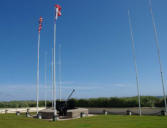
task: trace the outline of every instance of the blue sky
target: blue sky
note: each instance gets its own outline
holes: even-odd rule
[[[44,19],[43,27],[41,33],[40,62],[40,99],[43,99],[44,95],[44,55],[46,51],[48,53],[47,60],[47,78],[48,88],[52,87],[51,86],[51,55],[53,43],[54,4],[57,3],[62,6],[62,15],[57,22],[57,48],[60,43],[62,46],[62,66],[63,98],[65,98],[74,87],[76,91],[73,97],[78,98],[124,96],[134,96],[137,94],[134,68],[128,20],[128,8],[131,11],[132,23],[136,48],[137,66],[138,65],[140,86],[142,95],[162,95],[162,90],[158,60],[152,24],[147,0],[90,0],[20,0],[1,0],[0,3],[0,59],[0,100],[12,100],[35,99],[36,74],[37,58],[37,38],[38,20],[41,15]],[[167,87],[167,56],[166,52],[167,46],[167,31],[166,0],[152,0],[153,10],[155,16],[160,45],[162,64],[164,73],[165,85]],[[50,98],[50,91],[48,90],[48,98]]]

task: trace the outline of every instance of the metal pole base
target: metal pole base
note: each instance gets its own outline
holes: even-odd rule
[[[30,115],[27,111],[26,113],[26,117],[30,117]]]
[[[128,110],[127,111],[127,115],[131,116],[132,114],[132,112]]]
[[[16,115],[19,116],[20,114],[19,110],[18,112],[17,110]]]
[[[108,112],[106,110],[105,115],[108,115]]]
[[[58,115],[54,115],[53,117],[53,121],[57,121],[58,119]]]
[[[103,110],[104,115],[108,115],[108,112],[105,110]]]
[[[161,112],[162,117],[163,116],[167,116],[167,112],[163,110]]]
[[[37,117],[38,119],[42,119],[41,113],[40,115],[38,112]]]
[[[80,114],[80,118],[82,118],[86,116],[84,112],[81,112]]]

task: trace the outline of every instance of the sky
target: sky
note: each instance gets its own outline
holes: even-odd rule
[[[88,0],[1,0],[0,4],[0,75],[0,100],[35,100],[36,94],[37,49],[38,29],[38,21],[40,16],[42,16],[44,20],[41,33],[40,54],[40,100],[44,99],[44,94],[47,89],[47,98],[51,99],[51,88],[52,84],[51,75],[51,63],[53,43],[54,5],[59,3],[62,7],[62,16],[57,20],[56,47],[56,64],[57,98],[59,98],[59,94],[58,90],[59,84],[58,82],[59,74],[58,70],[59,66],[59,45],[61,45],[62,61],[62,98],[66,98],[73,89],[77,89],[73,96],[75,98],[112,97],[137,96],[136,82],[132,51],[131,41],[128,20],[128,9],[130,10],[134,34],[135,48],[141,95],[145,95],[162,96],[162,88],[159,67],[156,45],[155,44],[153,27],[149,10],[148,1],[146,0]],[[166,14],[167,10],[166,6],[167,2],[166,0],[152,0],[152,4],[158,35],[166,92],[167,92],[167,56],[166,52],[167,46],[167,18]],[[45,53],[47,53],[47,88],[46,90],[44,84],[45,62]]]

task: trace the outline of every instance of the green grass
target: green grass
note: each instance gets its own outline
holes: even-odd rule
[[[66,121],[60,121],[54,122],[45,120],[41,120],[29,118],[27,118],[23,115],[19,116],[16,116],[12,114],[8,114],[4,115],[0,115],[0,128],[167,128],[167,117],[159,116],[141,116],[143,117],[136,116],[99,116],[89,117],[81,119],[70,120]]]

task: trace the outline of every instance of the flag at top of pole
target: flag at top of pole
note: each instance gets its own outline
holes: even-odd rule
[[[39,22],[38,32],[40,33],[41,29],[42,29],[42,25],[43,19],[44,18],[40,17]]]
[[[58,17],[62,15],[61,12],[61,6],[57,4],[55,6],[55,23],[56,21],[58,18]]]

